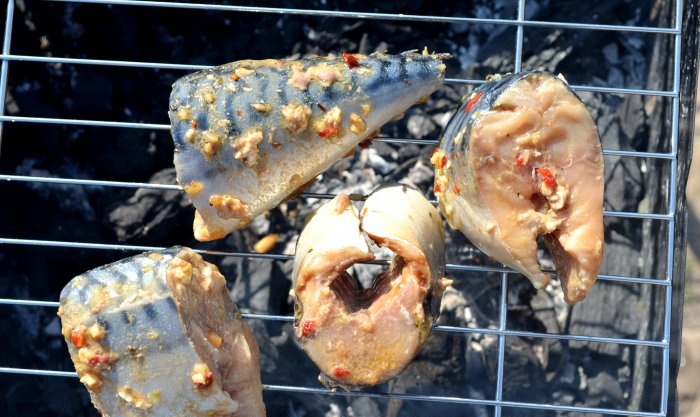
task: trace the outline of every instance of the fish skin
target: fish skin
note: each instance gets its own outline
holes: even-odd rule
[[[604,193],[602,148],[596,127],[584,104],[562,78],[540,71],[494,76],[468,96],[448,124],[440,141],[439,148],[431,159],[436,168],[435,189],[441,211],[452,227],[461,231],[484,253],[527,276],[536,288],[543,288],[549,280],[549,274],[541,270],[537,258],[537,238],[541,235],[550,252],[563,287],[564,299],[572,304],[584,299],[596,280],[602,260],[603,246],[603,205]]]
[[[265,416],[260,377],[258,348],[251,332],[241,319],[240,313],[229,297],[224,279],[214,266],[203,261],[201,257],[189,248],[173,247],[164,250],[137,255],[91,270],[71,280],[61,292],[59,314],[68,349],[79,376],[88,389],[93,403],[103,416],[169,416],[186,414],[192,416]],[[194,364],[206,363],[212,373],[210,385],[196,389],[193,380]],[[86,342],[77,344],[73,341],[73,332],[77,330],[90,334],[89,328],[98,323],[102,332],[85,337]],[[188,283],[178,278],[178,271],[192,271]],[[220,340],[205,331],[209,324],[211,331],[220,333]],[[177,288],[181,284],[188,288],[183,297]],[[108,358],[108,362],[89,362],[98,357]],[[230,382],[230,373],[237,373],[238,382]],[[212,337],[213,342],[207,342],[205,337]]]
[[[174,161],[178,179],[197,211],[193,228],[196,239],[203,241],[221,238],[232,231],[244,227],[255,217],[272,208],[354,149],[356,145],[420,100],[438,89],[443,84],[445,66],[442,61],[449,58],[449,54],[432,54],[410,51],[395,55],[375,53],[368,56],[353,54],[357,66],[344,62],[343,57],[315,57],[294,61],[272,60],[243,60],[187,75],[174,83],[170,99],[169,114],[175,147]]]
[[[346,195],[340,194],[320,208],[305,227],[298,240],[293,273],[295,301],[295,333],[297,341],[321,371],[320,381],[326,386],[350,389],[379,384],[398,375],[419,352],[439,314],[441,298],[448,281],[443,276],[445,268],[444,231],[437,209],[417,190],[407,185],[382,186],[369,196],[361,211],[354,207]],[[372,261],[374,256],[365,238],[365,233],[376,245],[385,246],[397,254],[388,270],[376,276],[371,288],[363,289],[345,270],[354,263]]]

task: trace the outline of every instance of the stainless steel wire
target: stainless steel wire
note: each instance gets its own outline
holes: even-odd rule
[[[14,245],[74,248],[104,250],[141,252],[166,249],[164,247],[154,246],[109,244],[98,243],[31,239],[0,238],[0,244]],[[250,252],[227,252],[197,249],[199,253],[212,256],[227,256],[253,258],[271,260],[290,260],[294,258],[290,255],[265,254]],[[633,283],[639,284],[671,286],[671,279],[634,277],[599,274],[598,279],[605,281]],[[449,271],[465,271],[489,273],[515,273],[509,268],[453,264],[448,263],[445,268]],[[388,261],[375,261],[371,264],[387,265]]]
[[[669,341],[661,341],[593,336],[569,334],[565,335],[560,334],[523,331],[507,330],[504,323],[501,323],[499,318],[499,328],[459,327],[444,325],[437,325],[433,329],[438,332],[455,333],[465,333],[478,334],[492,336],[514,336],[534,338],[581,341],[601,343],[614,343],[623,345],[657,347],[658,348],[668,347]],[[15,305],[58,308],[59,303],[54,301],[28,300],[0,298],[0,305]],[[253,319],[284,322],[293,322],[293,317],[289,316],[255,313],[243,313],[242,316],[247,319]],[[503,272],[502,279],[507,279],[508,272]],[[503,294],[500,298],[505,302]]]
[[[136,61],[91,59],[62,57],[50,57],[23,55],[1,54],[0,58],[3,62],[8,61],[45,63],[58,64],[91,65],[118,67],[142,68],[151,69],[167,69],[187,71],[195,71],[209,68],[212,66],[166,63],[140,62]],[[632,94],[650,96],[673,97],[676,94],[672,91],[611,87],[591,86],[571,84],[571,88],[576,91],[594,92],[620,94]],[[446,78],[445,83],[478,85],[483,83],[483,80],[467,79]],[[160,125],[159,129],[168,129],[169,125]],[[121,126],[113,127],[132,127],[131,125]],[[58,121],[58,123],[63,123],[63,121]]]
[[[49,177],[31,176],[0,174],[0,181],[33,182],[72,185],[99,186],[149,189],[168,190],[181,190],[182,186],[170,184],[143,183],[133,182],[107,181],[82,179]],[[658,213],[649,213],[627,212],[604,210],[603,216],[630,218],[642,219],[671,220],[673,217],[673,213],[666,214]],[[320,198],[329,199],[335,196],[332,194],[301,193],[300,197],[305,198]]]
[[[506,335],[498,335],[498,357],[496,379],[496,387],[495,400],[497,404],[495,408],[495,417],[500,417],[502,412],[503,390],[505,362]],[[501,274],[501,291],[499,307],[499,316],[498,331],[506,331],[507,311],[507,297],[508,293],[507,289],[508,283],[508,274],[505,272]],[[519,7],[523,7],[522,1]]]
[[[498,354],[496,388],[495,399],[497,403],[494,414],[495,417],[501,417],[502,411],[503,393],[503,384],[505,361],[506,337],[502,335],[498,337]],[[523,23],[525,20],[525,0],[518,0],[517,11],[517,20],[514,59],[514,72],[519,73],[522,69],[523,31]],[[506,330],[507,311],[508,279],[508,275],[505,271],[501,276],[501,293],[498,330],[502,331]]]
[[[512,26],[516,25],[540,27],[587,30],[615,31],[666,34],[680,34],[680,27],[670,28],[612,25],[523,20],[475,18],[463,17],[437,16],[429,16],[406,14],[372,13],[352,11],[348,12],[344,11],[321,10],[307,9],[225,5],[186,3],[159,1],[113,0],[51,0],[59,2],[88,3],[118,5],[210,10],[238,12],[265,13],[344,18],[386,20],[397,20],[411,22],[452,23],[486,24]]]
[[[8,10],[7,8],[3,45],[2,52],[4,55],[9,54],[12,35],[12,27],[14,12],[14,2],[8,2]],[[3,60],[0,66],[0,103],[6,103],[5,102],[7,85],[7,81],[9,62],[5,60]],[[2,148],[2,140],[3,126],[2,121],[0,121],[0,152]],[[0,116],[4,116],[5,108],[4,104],[0,108]]]
[[[265,389],[273,391],[345,396],[363,395],[368,397],[441,402],[469,405],[482,405],[494,407],[496,417],[500,417],[503,408],[539,409],[549,411],[592,413],[612,415],[665,417],[668,409],[669,369],[670,358],[672,285],[675,243],[674,236],[676,209],[676,179],[678,143],[678,125],[680,98],[682,0],[676,1],[675,27],[644,27],[561,22],[534,21],[526,19],[526,0],[518,0],[517,19],[488,19],[461,17],[356,12],[266,7],[255,7],[157,1],[110,0],[52,0],[58,2],[90,3],[107,5],[212,10],[226,12],[264,13],[360,19],[395,20],[410,22],[484,24],[517,27],[514,42],[514,71],[521,71],[524,29],[531,27],[674,35],[674,70],[672,91],[660,91],[644,89],[573,85],[573,90],[610,94],[633,94],[671,99],[673,108],[672,143],[669,153],[604,149],[605,156],[659,159],[670,162],[668,213],[650,213],[605,211],[604,216],[663,221],[668,223],[667,269],[664,277],[632,277],[600,274],[599,280],[665,287],[666,294],[663,339],[648,340],[569,334],[554,334],[509,330],[506,324],[509,275],[514,272],[506,268],[448,264],[447,271],[469,271],[501,273],[498,328],[483,328],[435,326],[437,332],[481,334],[498,338],[497,384],[493,400],[443,396],[377,393],[338,392],[320,388],[266,384]],[[505,401],[502,395],[507,336],[618,344],[662,349],[661,390],[659,412],[654,412]],[[13,55],[10,50],[14,9],[14,0],[8,0],[0,68],[0,102],[5,103],[7,80],[11,64],[17,62],[44,64],[86,65],[191,71],[207,68],[203,65],[84,58]],[[7,123],[51,124],[153,130],[168,130],[168,124],[23,116],[7,116],[3,105],[0,109],[0,152],[2,144],[2,126]],[[177,185],[1,174],[0,182],[25,182],[97,187],[140,188],[167,191],[182,189]],[[140,252],[163,249],[157,246],[125,245],[94,242],[80,242],[0,237],[0,245],[15,245]],[[51,370],[0,367],[0,373],[58,377],[75,377],[76,373]],[[0,305],[13,305],[31,308],[58,308],[58,301],[0,298]],[[198,250],[201,254],[277,260],[291,260],[291,255],[245,253]],[[379,141],[435,146],[437,139],[378,138]],[[292,321],[293,317],[248,313],[243,316],[248,320]],[[449,83],[478,85],[482,80],[448,79]],[[306,193],[301,198],[332,198],[332,195]]]
[[[585,407],[562,406],[546,404],[533,404],[524,402],[487,400],[442,396],[397,394],[389,393],[368,393],[362,394],[366,397],[384,399],[397,399],[449,403],[469,405],[483,405],[499,407],[507,407],[531,409],[540,409],[544,411],[580,412],[589,413],[599,413],[607,415],[614,415],[648,417],[664,417],[665,413],[627,411],[616,409]],[[264,389],[272,391],[327,395],[332,396],[355,396],[359,394],[351,391],[338,391],[321,388],[263,384]],[[0,373],[56,377],[77,377],[77,373],[62,371],[40,370],[17,368],[0,367]]]
[[[681,62],[681,36],[679,35],[674,38],[673,90],[676,94],[672,104],[672,119],[678,121],[680,117],[680,84]],[[673,260],[675,247],[675,219],[670,219],[668,233],[668,239],[666,279],[671,280],[674,274],[674,264]],[[668,180],[669,194],[668,206],[670,213],[676,213],[676,179],[678,162],[675,157],[671,162],[670,175]],[[670,373],[670,347],[663,349],[663,356],[661,377],[663,381],[668,381]],[[679,125],[677,121],[671,125],[671,153],[676,154],[679,140]],[[665,414],[668,409],[668,384],[664,383],[661,387],[661,404],[660,411]],[[664,327],[663,336],[665,341],[669,341],[671,337],[671,315],[669,311],[664,317]],[[677,1],[675,15],[675,24],[677,28],[681,28],[683,16],[682,1]],[[668,311],[672,303],[672,294],[671,287],[666,287],[666,305]]]

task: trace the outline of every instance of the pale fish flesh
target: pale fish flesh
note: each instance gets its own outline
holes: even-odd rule
[[[416,189],[403,185],[383,186],[370,195],[359,212],[346,194],[340,194],[318,209],[300,234],[296,251],[293,274],[295,301],[295,332],[298,343],[321,370],[320,381],[329,386],[340,386],[347,389],[378,384],[398,375],[418,353],[438,316],[442,294],[449,281],[445,277],[444,229],[437,209]],[[370,288],[364,288],[345,270],[355,263],[372,261],[376,258],[367,240],[391,250],[395,255],[388,270],[376,276]]]
[[[537,289],[547,285],[550,274],[541,270],[537,259],[538,237],[542,237],[552,256],[567,302],[574,303],[585,298],[597,278],[601,264],[604,244],[603,226],[604,173],[602,150],[597,129],[586,107],[562,77],[543,72],[536,71],[493,77],[468,97],[452,118],[431,161],[436,166],[435,191],[442,212],[452,227],[461,231],[482,251],[528,277]]]

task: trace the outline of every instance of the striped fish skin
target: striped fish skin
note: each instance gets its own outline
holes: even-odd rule
[[[602,150],[597,129],[584,104],[562,78],[539,70],[525,73],[495,76],[469,96],[450,121],[431,160],[436,167],[435,188],[441,210],[452,227],[461,231],[482,251],[528,277],[537,289],[544,287],[551,276],[541,270],[537,258],[537,239],[541,236],[549,250],[561,281],[565,300],[572,304],[584,299],[596,280],[602,261],[604,236],[603,231],[604,170]]]
[[[320,381],[329,387],[339,386],[348,389],[379,384],[397,376],[419,352],[438,316],[441,298],[448,281],[443,276],[445,267],[444,230],[437,209],[425,199],[420,192],[408,186],[393,185],[381,187],[369,196],[360,212],[354,207],[347,195],[340,194],[317,211],[300,235],[296,252],[293,275],[295,302],[295,332],[298,343],[321,370]],[[366,236],[378,245],[387,247],[396,254],[388,270],[376,276],[371,287],[364,289],[345,270],[354,263],[374,260]]]
[[[176,415],[201,416],[265,416],[257,344],[227,292],[225,280],[214,265],[209,264],[189,248],[174,247],[165,250],[138,255],[87,272],[71,280],[61,292],[59,313],[63,334],[80,380],[88,389],[93,403],[102,415],[114,417],[153,416],[170,417]]]
[[[169,114],[175,146],[174,162],[178,179],[197,211],[193,228],[196,240],[205,241],[221,238],[232,231],[244,227],[255,217],[271,209],[347,154],[386,123],[400,115],[411,106],[439,88],[444,80],[446,54],[432,54],[411,51],[396,55],[375,53],[368,56],[344,54],[339,57],[316,57],[299,60],[242,60],[185,76],[174,84],[170,99]]]

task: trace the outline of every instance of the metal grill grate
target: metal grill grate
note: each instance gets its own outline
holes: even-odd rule
[[[615,146],[603,142],[607,166],[630,160],[641,168],[647,197],[636,207],[614,207],[609,201],[605,213],[607,226],[623,227],[616,232],[631,239],[641,238],[639,275],[615,272],[624,270],[607,257],[599,285],[619,285],[637,294],[655,293],[638,299],[650,301],[654,306],[640,304],[638,321],[645,317],[661,326],[655,331],[652,324],[642,324],[632,336],[611,336],[581,325],[579,333],[535,330],[509,325],[509,310],[517,307],[517,295],[510,291],[517,276],[507,269],[456,255],[449,259],[448,274],[489,282],[498,286],[495,315],[490,318],[491,325],[455,325],[446,321],[434,329],[434,334],[456,339],[481,338],[495,341],[494,386],[490,397],[459,390],[443,382],[427,392],[398,391],[395,386],[359,392],[331,392],[316,384],[313,373],[291,385],[263,379],[267,398],[289,394],[290,398],[330,397],[330,402],[363,397],[387,404],[396,401],[451,404],[454,415],[527,415],[529,411],[549,415],[582,415],[675,416],[675,372],[680,333],[685,248],[683,191],[688,164],[689,125],[693,119],[693,83],[697,51],[697,6],[677,0],[669,8],[669,20],[658,17],[659,27],[598,23],[606,18],[583,15],[582,22],[535,20],[527,13],[539,3],[524,0],[474,2],[499,8],[505,17],[451,17],[424,13],[429,7],[411,9],[417,13],[338,11],[303,8],[199,4],[149,1],[48,1],[34,9],[55,13],[55,19],[68,23],[69,15],[83,9],[83,19],[102,18],[88,13],[104,13],[105,16],[117,9],[147,9],[147,18],[139,20],[138,34],[148,33],[149,19],[162,12],[166,18],[175,14],[191,14],[192,18],[218,16],[220,19],[262,19],[265,16],[279,16],[286,23],[316,28],[322,22],[395,22],[418,30],[431,26],[490,27],[494,30],[515,31],[511,43],[504,48],[512,52],[512,71],[528,69],[524,58],[528,35],[547,30],[552,33],[600,31],[602,36],[619,33],[637,34],[651,44],[665,38],[670,48],[655,58],[669,67],[668,83],[644,82],[637,85],[575,81],[571,85],[587,101],[593,97],[640,97],[646,103],[664,103],[659,118],[648,112],[650,130],[632,135],[667,136],[668,143],[650,142],[648,147]],[[124,121],[105,120],[77,115],[81,111],[85,114],[99,114],[83,107],[76,115],[53,115],[29,102],[13,109],[13,96],[22,89],[32,89],[23,73],[27,68],[51,68],[56,72],[69,66],[90,69],[103,67],[131,78],[139,71],[174,75],[170,79],[209,66],[252,56],[220,58],[216,53],[197,57],[195,62],[206,62],[206,65],[143,61],[140,54],[113,56],[109,52],[110,44],[101,56],[90,56],[79,48],[86,43],[70,38],[67,28],[62,32],[67,38],[51,40],[56,43],[72,41],[75,47],[59,57],[45,52],[16,52],[14,35],[27,33],[30,8],[24,2],[8,0],[0,71],[0,101],[5,104],[0,114],[0,193],[3,204],[22,207],[23,202],[12,197],[16,190],[40,192],[63,186],[69,193],[77,189],[98,189],[102,194],[126,195],[130,188],[157,192],[179,191],[180,187],[172,184],[148,182],[148,175],[139,181],[127,173],[87,179],[82,173],[71,176],[72,168],[16,170],[18,147],[26,147],[26,141],[68,141],[77,131],[93,142],[100,142],[101,128],[132,132],[141,139],[161,144],[168,140],[167,99],[161,101],[155,113],[163,116],[152,121],[131,119],[126,113]],[[615,345],[634,356],[626,359],[639,374],[628,378],[629,391],[637,394],[623,394],[624,400],[601,402],[596,407],[562,398],[510,396],[504,386],[508,384],[510,339],[557,341],[568,348],[575,345],[585,352],[591,345]],[[56,239],[62,235],[60,224],[68,220],[45,213],[47,219],[36,220],[53,232],[42,233],[28,224],[8,224],[0,228],[0,265],[22,269],[9,258],[38,259],[53,250],[60,250],[65,257],[87,257],[91,268],[105,262],[94,252],[109,252],[112,259],[181,242],[155,242],[154,244],[120,242],[95,234],[93,240]],[[38,403],[61,403],[57,396],[79,396],[81,388],[64,360],[40,353],[45,348],[63,343],[59,333],[49,331],[43,340],[38,336],[31,341],[45,345],[31,345],[27,349],[38,351],[34,363],[14,359],[10,341],[2,349],[1,383],[9,387],[31,379],[50,391],[11,410],[25,409],[25,414],[40,415],[35,412]],[[9,327],[14,317],[37,317],[36,326],[55,324],[56,291],[85,264],[76,260],[76,271],[44,271],[55,282],[50,289],[39,286],[39,277],[7,274],[27,282],[24,297],[9,290],[20,283],[12,281],[2,283],[0,312]],[[202,244],[197,249],[218,263],[222,258],[259,259],[281,265],[293,258],[289,253],[259,254],[237,247],[236,251]],[[425,149],[434,147],[438,138],[418,139],[391,135],[377,140],[396,147],[415,145]],[[270,311],[254,311],[243,316],[250,322],[279,323],[281,329],[293,318]],[[447,87],[465,90],[481,82],[448,73]],[[48,380],[65,376],[75,390],[52,392]],[[629,406],[636,400],[624,396],[646,395],[654,401],[638,408]],[[140,105],[133,91],[126,93],[125,108]],[[332,193],[302,193],[301,200],[332,197]],[[57,86],[51,99],[60,102],[62,87]],[[581,5],[562,1],[562,7],[576,10]],[[229,36],[236,38],[236,25],[228,26]],[[91,100],[100,101],[102,84]],[[662,253],[648,258],[650,251],[662,248]],[[279,372],[283,372],[285,358],[279,357]],[[597,119],[603,119],[605,108],[598,108]],[[159,100],[168,96],[169,91],[158,91]],[[7,395],[19,395],[19,390],[9,390]],[[635,392],[635,383],[647,384]],[[578,378],[578,383],[585,390],[585,380]],[[257,54],[255,45],[250,45],[251,54]],[[182,59],[175,51],[170,59]],[[118,44],[120,32],[111,41]],[[654,381],[638,382],[646,376]],[[167,156],[162,146],[156,151]],[[297,415],[290,405],[289,415]],[[95,145],[89,147],[94,152],[100,148]],[[40,135],[29,137],[20,132]]]

